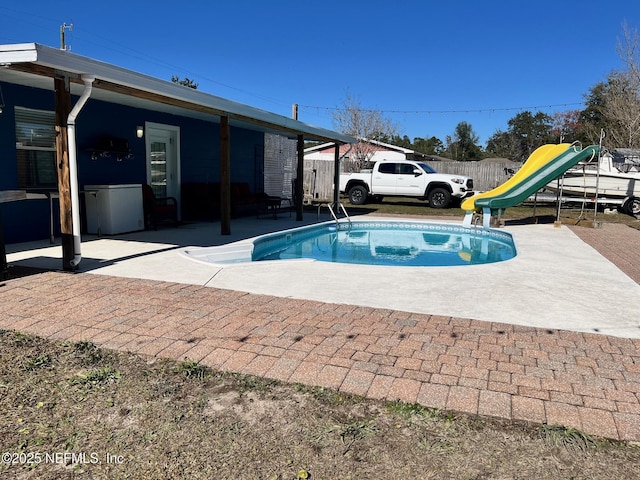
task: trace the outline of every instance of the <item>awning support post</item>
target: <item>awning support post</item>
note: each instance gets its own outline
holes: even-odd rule
[[[72,265],[75,254],[72,221],[72,205],[70,179],[67,121],[71,108],[70,82],[68,77],[54,77],[55,99],[56,133],[56,157],[58,173],[58,184],[60,215],[60,222],[62,253],[63,270],[71,271],[77,269],[77,265]]]
[[[294,194],[296,214],[296,221],[303,221],[303,210],[304,188],[304,136],[300,133],[297,138],[297,175],[295,185],[295,190]]]
[[[220,123],[220,187],[221,231],[221,235],[231,235],[231,230],[230,222],[231,216],[231,195],[230,162],[230,129],[228,116],[220,116]]]
[[[339,212],[339,205],[340,173],[340,145],[337,141],[335,144],[334,157],[334,178],[333,185],[334,183],[333,196],[333,205],[334,211]]]

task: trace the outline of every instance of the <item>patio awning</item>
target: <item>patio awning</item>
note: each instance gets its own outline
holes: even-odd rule
[[[70,76],[71,84],[71,94],[80,95],[83,89],[82,74],[95,77],[92,98],[108,102],[209,121],[218,123],[221,116],[228,117],[231,125],[253,130],[288,136],[292,138],[303,135],[306,140],[345,143],[352,143],[356,141],[353,137],[286,117],[177,84],[66,51],[34,43],[0,45],[0,80],[47,90],[54,90],[52,78],[62,75]]]
[[[206,93],[184,86],[69,52],[35,43],[0,45],[0,81],[52,91],[56,98],[56,114],[66,118],[78,113],[65,111],[72,95],[80,96],[75,108],[79,111],[88,97],[106,102],[220,124],[221,146],[221,234],[230,235],[230,175],[229,128],[233,126],[255,131],[285,136],[299,141],[312,140],[342,144],[356,142],[353,137]],[[63,268],[68,269],[75,268],[80,260],[80,229],[75,152],[75,131],[67,137],[66,129],[56,142],[59,158],[69,158],[61,165],[58,180],[61,209],[61,234],[63,238]],[[296,206],[297,217],[302,217],[302,194]],[[297,190],[302,191],[302,176],[298,176]],[[304,158],[299,155],[299,169]]]

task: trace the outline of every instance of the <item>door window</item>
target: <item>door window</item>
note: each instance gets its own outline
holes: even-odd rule
[[[152,141],[150,145],[150,162],[151,180],[150,185],[152,188],[156,197],[167,197],[167,145],[165,142],[157,141]]]
[[[410,164],[399,164],[399,171],[398,173],[402,175],[414,175],[414,171],[416,168],[414,165]]]
[[[380,173],[389,174],[395,174],[396,172],[396,164],[394,163],[381,163],[378,169]]]

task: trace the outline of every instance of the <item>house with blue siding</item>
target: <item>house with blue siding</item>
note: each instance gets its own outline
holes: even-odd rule
[[[250,211],[250,202],[257,194],[291,197],[295,203],[296,217],[302,221],[302,175],[294,175],[291,183],[274,181],[273,169],[289,159],[266,158],[265,139],[291,143],[298,157],[293,160],[294,170],[303,171],[303,141],[310,140],[342,144],[354,142],[351,137],[276,114],[55,48],[30,43],[0,45],[0,238],[0,259],[4,259],[4,244],[57,237],[62,239],[63,267],[72,271],[81,257],[81,234],[92,233],[92,214],[103,191],[122,196],[131,189],[136,191],[134,200],[128,200],[131,212],[144,202],[143,191],[152,191],[154,198],[175,198],[177,218],[184,220],[220,220],[222,235],[229,234],[233,217]],[[129,228],[136,230],[148,227],[146,210],[143,219]]]

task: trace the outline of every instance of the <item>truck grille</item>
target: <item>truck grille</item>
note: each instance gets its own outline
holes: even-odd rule
[[[468,179],[466,183],[466,186],[467,190],[473,190],[473,179]]]

